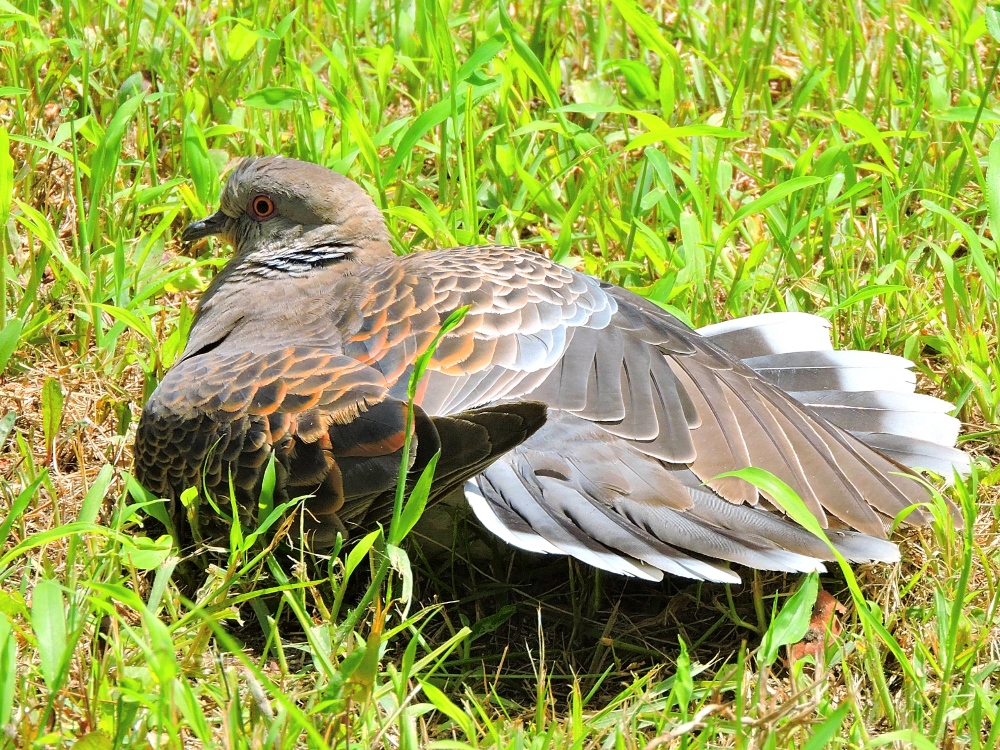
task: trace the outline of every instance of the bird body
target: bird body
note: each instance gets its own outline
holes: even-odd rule
[[[942,401],[914,394],[910,362],[885,354],[831,351],[825,320],[797,313],[762,315],[694,331],[649,300],[516,247],[461,247],[395,257],[379,212],[360,186],[325,169],[289,159],[269,157],[244,161],[227,182],[219,213],[188,228],[186,239],[218,233],[233,243],[237,253],[200,300],[187,348],[148,400],[136,435],[136,472],[141,483],[160,496],[176,499],[189,486],[227,495],[230,475],[244,505],[251,508],[268,460],[274,453],[282,497],[307,496],[308,533],[316,546],[385,519],[403,455],[407,390],[414,362],[431,344],[449,313],[469,308],[459,325],[440,339],[417,393],[411,476],[440,449],[433,498],[461,488],[484,526],[510,543],[536,552],[569,554],[610,571],[656,579],[664,572],[716,581],[739,580],[720,560],[775,570],[816,570],[830,550],[779,512],[768,496],[741,479],[717,476],[753,465],[768,470],[792,487],[849,559],[895,560],[899,552],[884,536],[897,513],[929,497],[906,464],[947,472],[968,467],[968,457],[953,448],[958,425]],[[918,508],[909,522],[928,520]]]

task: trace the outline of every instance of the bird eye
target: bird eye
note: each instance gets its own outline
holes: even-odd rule
[[[276,210],[275,204],[271,198],[265,195],[261,194],[253,197],[250,203],[250,214],[257,220],[266,220],[272,217]]]

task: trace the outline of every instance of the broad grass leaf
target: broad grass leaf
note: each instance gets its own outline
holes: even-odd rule
[[[112,750],[115,746],[111,739],[101,731],[97,731],[89,732],[75,741],[71,747],[71,750]]]
[[[638,111],[616,103],[604,104],[593,102],[587,102],[577,101],[577,102],[563,105],[552,110],[553,112],[566,113],[577,113],[592,116],[600,114],[623,114],[633,116],[638,115]]]
[[[100,214],[101,197],[106,185],[112,180],[121,152],[121,145],[127,128],[136,114],[144,98],[143,93],[126,100],[117,110],[108,125],[91,164],[90,187],[90,199],[87,209],[87,243],[94,243]]]
[[[5,615],[12,620],[16,618],[26,620],[30,619],[30,612],[24,601],[24,598],[19,591],[9,592],[0,589],[0,614]]]
[[[671,126],[664,122],[654,115],[639,112],[635,115],[647,128],[649,132],[640,135],[629,142],[626,148],[630,150],[641,148],[657,143],[662,142],[685,158],[690,158],[690,151],[685,147],[681,145],[680,139],[691,137],[706,137],[728,139],[745,139],[747,134],[733,129],[703,124]]]
[[[401,512],[398,525],[396,529],[391,530],[390,536],[396,544],[401,543],[414,527],[419,520],[427,504],[436,466],[440,456],[440,450],[431,457],[411,491],[405,503]]]
[[[700,284],[704,283],[708,262],[707,253],[703,245],[702,227],[700,219],[689,210],[685,209],[681,212],[680,221],[681,245],[683,249],[684,267],[678,271],[677,282],[683,284],[689,283]]]
[[[468,626],[464,626],[444,643],[436,647],[414,663],[412,667],[412,674],[418,674],[427,669],[429,665],[436,663],[449,654],[470,635],[471,630]]]
[[[366,645],[358,646],[343,658],[339,665],[339,676],[346,681],[351,678],[363,659],[366,651]]]
[[[428,348],[415,359],[410,379],[408,385],[408,397],[411,401],[415,399],[418,386],[423,377],[441,339],[454,329],[460,324],[471,307],[467,305],[456,310],[444,321]]]
[[[985,178],[985,196],[990,230],[995,243],[1000,247],[1000,135],[990,143],[988,159],[988,166]],[[2,371],[2,359],[0,359],[0,371]]]
[[[14,161],[10,154],[10,141],[7,129],[0,125],[0,227],[6,227],[10,212],[10,208],[13,198]],[[2,364],[0,364],[0,372],[2,372]]]
[[[740,207],[734,215],[733,223],[740,221],[749,216],[760,212],[773,205],[796,192],[825,182],[825,178],[814,176],[803,176],[779,183],[760,197],[750,203]]]
[[[129,564],[137,570],[147,571],[157,569],[164,563],[171,553],[173,548],[173,539],[167,535],[163,535],[155,539],[143,536],[136,536],[132,538],[133,546],[123,548],[122,555]]]
[[[146,83],[143,71],[137,71],[124,80],[118,89],[117,100],[120,105],[129,99],[143,94]]]
[[[412,123],[403,135],[388,166],[384,170],[384,182],[392,181],[405,160],[412,157],[414,147],[429,131],[445,122],[451,117],[464,118],[470,97],[460,96],[457,102],[447,99],[437,103],[423,111]],[[489,83],[473,87],[471,93],[471,104],[476,105],[486,96],[499,89],[499,84]]]
[[[503,606],[497,611],[476,621],[473,625],[471,630],[470,639],[473,641],[481,636],[494,632],[517,612],[517,606],[507,604]]]
[[[968,223],[941,206],[930,200],[923,200],[920,205],[940,216],[955,228],[965,241],[974,263],[992,299],[996,300],[1000,295],[1000,285],[997,278],[997,267],[986,259],[980,238]],[[993,174],[991,169],[990,173],[994,179],[1000,178],[1000,174]],[[989,177],[987,177],[987,186],[989,186]],[[987,203],[989,198],[987,194]]]
[[[902,729],[883,734],[870,738],[866,744],[866,748],[874,748],[890,745],[896,747],[907,747],[916,750],[938,750],[939,746],[933,742],[920,732],[910,729]]]
[[[683,712],[690,702],[694,692],[693,673],[692,666],[686,643],[682,637],[678,637],[679,650],[676,660],[676,665],[673,680],[672,695]]]
[[[140,508],[169,529],[171,526],[166,507],[166,501],[155,496],[139,484],[130,474],[125,474],[126,491],[136,501],[136,505],[125,506],[117,523],[125,523]]]
[[[740,470],[723,474],[716,478],[732,476],[744,479],[767,494],[792,520],[824,541],[833,548],[819,522],[791,487],[768,471],[754,467],[749,467]]]
[[[612,0],[613,4],[636,35],[646,46],[653,50],[663,59],[664,67],[669,63],[679,58],[678,53],[659,30],[657,22],[649,14],[637,0]]]
[[[818,594],[819,584],[818,572],[807,575],[797,591],[787,600],[769,626],[762,642],[759,658],[762,666],[770,666],[777,658],[780,648],[800,641],[808,630],[812,612]]]
[[[376,610],[373,618],[372,625],[360,658],[348,679],[349,686],[355,691],[355,699],[364,702],[370,697],[378,675],[379,662],[381,654],[382,637],[385,621],[386,611],[376,602]]]
[[[850,564],[830,541],[819,522],[791,487],[768,471],[753,466],[736,471],[722,474],[716,478],[731,476],[744,479],[768,495],[770,499],[794,521],[825,543],[839,565],[850,590],[855,607],[867,631],[881,639],[897,659],[907,678],[915,682],[919,679],[914,668],[900,644],[876,615],[861,590]]]
[[[498,7],[500,24],[515,54],[529,78],[534,81],[550,107],[555,108],[560,106],[561,101],[557,90],[544,67],[530,47],[523,40],[508,14],[506,4],[499,2]]]
[[[245,543],[245,537],[239,511],[240,509],[236,497],[236,486],[233,480],[232,472],[230,469],[229,484],[229,497],[232,520],[229,526],[230,538],[230,559],[233,560],[238,553],[247,549],[249,547]]]
[[[478,45],[472,55],[461,65],[456,74],[456,83],[467,79],[482,66],[493,60],[496,56],[506,45],[506,39],[502,34],[498,33],[486,41]]]
[[[437,103],[423,111],[413,122],[404,134],[396,150],[395,154],[385,170],[385,180],[391,181],[404,160],[411,157],[413,149],[419,141],[428,131],[446,121],[452,112],[452,100],[446,100]]]
[[[180,306],[176,326],[164,342],[160,343],[160,361],[164,369],[170,368],[179,355],[183,352],[194,317],[193,313],[189,307],[182,302]]]
[[[432,219],[418,209],[408,206],[393,206],[388,211],[389,215],[400,218],[422,232],[427,238],[434,239],[437,235],[437,227]]]
[[[0,727],[6,727],[11,720],[15,690],[17,683],[17,639],[14,635],[11,623],[6,614],[0,613]]]
[[[171,582],[173,573],[180,561],[177,557],[169,556],[157,567],[155,576],[147,598],[147,605],[150,611],[154,613],[158,611],[164,595],[167,591],[168,584]],[[157,539],[157,544],[164,538],[171,546],[171,552],[173,548],[173,537],[166,536]]]
[[[94,303],[93,307],[98,308],[117,320],[120,321],[137,333],[141,335],[154,345],[158,342],[149,320],[144,320],[135,313],[125,308],[113,305],[100,303]]]
[[[358,566],[367,554],[381,533],[381,530],[375,530],[364,537],[353,547],[346,560],[344,580],[341,585],[345,585],[347,581]]]
[[[20,491],[14,500],[7,515],[0,524],[0,539],[9,539],[10,530],[16,521],[26,509],[31,502],[38,488],[46,478],[48,473],[46,469],[27,486]]]
[[[662,115],[666,118],[670,117],[674,113],[676,98],[676,87],[675,76],[673,66],[665,64],[661,66],[659,83],[658,84],[658,91]]]
[[[863,114],[856,109],[839,110],[834,113],[836,118],[843,126],[860,134],[874,149],[894,178],[899,182],[899,174],[890,149],[885,141],[884,136],[872,122]]]
[[[460,707],[450,700],[444,692],[429,682],[421,681],[421,688],[428,701],[441,713],[452,720],[462,731],[468,739],[472,740],[476,737],[474,725],[471,717]]]
[[[367,128],[360,115],[358,109],[344,93],[336,89],[331,90],[324,87],[320,88],[328,98],[335,102],[340,111],[342,126],[356,143],[367,166],[376,183],[376,186],[380,192],[383,183],[381,159],[372,141]]]
[[[716,247],[721,247],[733,234],[744,219],[754,214],[759,213],[772,206],[787,197],[797,192],[825,182],[826,178],[814,176],[801,176],[779,183],[761,196],[750,203],[743,206],[734,214],[733,218],[722,231],[716,243]]]
[[[58,581],[51,579],[44,579],[36,584],[32,592],[31,617],[32,626],[37,642],[41,673],[49,689],[54,691],[59,689],[62,667],[67,648],[66,615],[62,588]]]
[[[993,123],[1000,123],[1000,114],[993,110],[987,108],[980,111],[979,107],[971,106],[954,106],[934,113],[933,117],[938,120],[949,122],[971,123],[976,122],[980,124]]]
[[[54,144],[63,144],[76,137],[83,139],[95,147],[99,145],[106,131],[92,115],[85,115],[81,117],[65,121],[60,124],[53,139]],[[125,101],[130,96],[123,96],[119,93],[119,105]]]
[[[302,100],[306,97],[305,93],[299,89],[287,87],[268,87],[259,90],[243,99],[243,104],[248,107],[266,110],[290,110],[294,108],[297,102]]]
[[[830,746],[832,740],[837,734],[840,728],[851,709],[851,703],[844,702],[820,724],[813,724],[810,728],[810,735],[802,750],[823,750]]]
[[[9,21],[13,20],[26,23],[37,29],[41,29],[41,26],[36,15],[32,15],[19,8],[6,0],[0,0],[0,17],[5,21]]]
[[[261,487],[258,499],[258,519],[266,519],[270,514],[274,507],[274,494],[276,483],[275,453],[272,450],[264,472]]]
[[[595,168],[590,175],[584,185],[579,191],[570,208],[561,219],[558,241],[551,255],[552,260],[559,263],[565,260],[569,255],[574,244],[574,225],[585,205],[590,199],[598,182],[601,178],[604,170]]]
[[[13,561],[31,550],[42,547],[52,542],[64,539],[72,539],[75,535],[86,534],[92,534],[115,539],[120,545],[127,545],[131,543],[130,537],[103,526],[92,524],[72,522],[33,534],[11,548],[0,557],[0,577],[4,574],[8,565]]]
[[[250,549],[259,537],[283,518],[286,512],[301,502],[301,498],[294,498],[286,502],[270,508],[267,515],[258,521],[257,527],[245,535],[245,539],[243,543],[245,549]],[[260,513],[257,518],[264,514]]]
[[[141,611],[145,633],[148,638],[148,643],[146,653],[148,666],[160,684],[167,684],[176,677],[179,672],[174,645],[169,628],[153,613],[143,606]]]
[[[217,189],[218,176],[214,163],[209,155],[207,141],[193,114],[184,121],[184,130],[182,144],[182,153],[187,171],[191,178],[197,198],[201,205],[202,211],[210,203]]]
[[[4,373],[11,357],[18,347],[23,327],[22,321],[18,318],[11,318],[6,323],[0,332],[0,376]]]
[[[571,90],[574,100],[578,103],[588,105],[596,105],[601,108],[613,105],[617,100],[617,92],[612,86],[598,78],[594,77],[584,80],[575,81],[571,86]]]
[[[255,30],[250,28],[242,23],[237,22],[230,30],[226,40],[226,54],[229,59],[235,61],[240,61],[254,48],[261,35]]]
[[[21,215],[15,215],[16,220],[35,235],[44,245],[47,250],[61,254],[65,260],[67,270],[73,277],[75,281],[85,288],[88,281],[86,275],[81,272],[72,261],[66,258],[56,232],[52,225],[51,218],[28,203],[15,199],[15,203],[21,211]]]
[[[658,88],[653,79],[649,66],[642,62],[628,59],[621,59],[614,62],[624,77],[633,95],[642,99],[655,100],[658,95]]]
[[[889,295],[908,291],[909,287],[901,285],[868,284],[857,291],[835,306],[829,309],[830,313],[848,308],[859,302],[868,300],[874,297],[882,295]]]
[[[414,416],[413,411],[418,387],[441,339],[462,323],[471,306],[467,305],[456,310],[448,316],[425,351],[416,357],[408,384],[408,406],[406,419],[403,455],[400,465],[389,530],[389,543],[397,544],[402,540],[399,536],[400,520],[403,508],[406,479],[409,468],[408,464]],[[431,473],[428,477],[427,486],[429,492]],[[435,457],[429,464],[437,465]],[[422,503],[426,504],[426,496]]]
[[[114,476],[113,467],[109,464],[105,464],[102,468],[84,497],[77,519],[79,522],[90,523],[95,522]]]
[[[57,379],[47,376],[43,384],[41,401],[42,407],[43,431],[47,456],[51,458],[54,445],[62,420],[64,398],[60,383]]]
[[[10,133],[10,140],[13,142],[18,142],[38,149],[45,153],[53,154],[62,158],[68,162],[73,163],[76,158],[70,152],[45,140],[23,136],[16,133]],[[88,165],[77,162],[76,167],[82,175],[90,177],[91,170]]]

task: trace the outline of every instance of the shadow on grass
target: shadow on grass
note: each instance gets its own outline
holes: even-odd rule
[[[659,668],[658,679],[670,676],[683,638],[693,663],[702,665],[704,678],[715,677],[735,663],[742,651],[756,649],[767,626],[774,605],[796,589],[800,576],[737,569],[745,583],[731,586],[666,576],[658,583],[604,572],[570,558],[522,552],[494,538],[474,520],[459,513],[452,518],[452,550],[424,538],[412,549],[416,601],[423,605],[443,603],[443,608],[423,632],[430,641],[444,641],[465,624],[474,629],[463,652],[446,661],[437,677],[447,677],[457,689],[462,683],[520,704],[533,702],[538,690],[540,664],[543,660],[550,692],[557,700],[567,699],[576,678],[584,694],[594,691],[595,705],[619,695],[624,684],[632,684],[637,676]],[[835,575],[823,582],[834,592],[844,589],[844,581]]]

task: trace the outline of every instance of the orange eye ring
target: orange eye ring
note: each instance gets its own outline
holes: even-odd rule
[[[277,210],[273,200],[268,196],[264,194],[258,194],[253,197],[250,202],[249,211],[252,217],[259,221],[263,221],[272,218]]]

